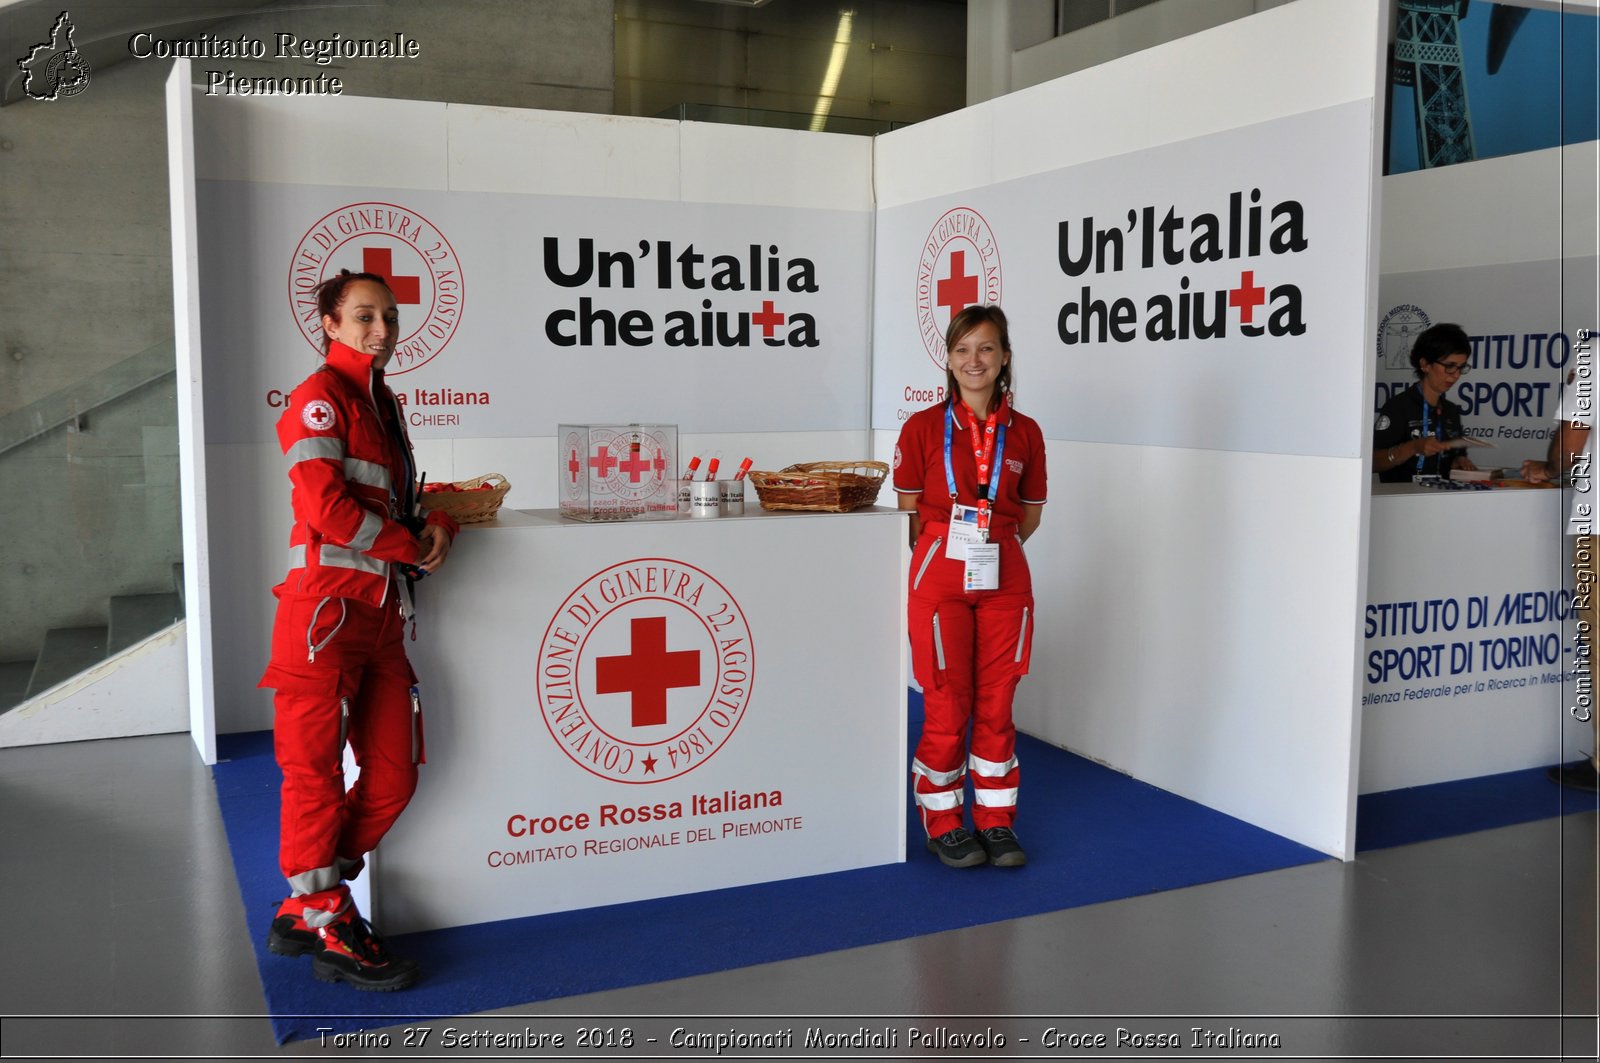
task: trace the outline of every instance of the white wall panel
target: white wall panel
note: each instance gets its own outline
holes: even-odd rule
[[[197,177],[201,180],[246,180],[273,183],[350,186],[395,189],[443,189],[447,178],[446,104],[433,102],[345,96],[295,97],[208,97],[197,89],[194,98],[195,145]]]
[[[1352,577],[1360,548],[1350,522],[1366,490],[1367,474],[1359,461],[1048,441],[1052,498],[1027,548],[1038,612],[1033,673],[1019,688],[1016,715],[1025,730],[1149,782],[1335,855],[1350,855],[1352,707],[1359,697],[1352,649],[1361,594]]]
[[[1147,49],[991,101],[995,133],[995,180],[1003,180],[1286,116],[1373,96],[1372,65],[1384,45],[1378,0],[1302,0]],[[1137,19],[1168,3],[1138,10],[1103,24],[1109,26]],[[1249,12],[1249,0],[1237,0],[1242,14]],[[900,130],[880,138],[892,142]]]
[[[877,208],[881,210],[991,183],[995,171],[993,113],[989,105],[977,105],[875,137],[874,183]]]
[[[272,727],[272,694],[255,687],[267,665],[275,601],[270,589],[283,581],[286,572],[290,529],[290,486],[284,457],[274,443],[211,445],[207,449],[211,542],[208,570],[215,619],[209,628],[216,699],[216,726],[219,733],[266,729]]]
[[[178,59],[168,75],[165,90],[168,128],[168,176],[172,242],[176,394],[178,414],[182,554],[186,561],[183,592],[186,609],[185,650],[191,736],[204,763],[215,763],[217,724],[212,649],[208,635],[213,611],[208,569],[210,544],[201,334],[200,279],[194,265],[198,257],[198,215],[196,193],[196,140],[190,62]]]
[[[451,106],[446,114],[449,139],[449,188],[454,191],[525,193],[537,188],[541,194],[610,198],[677,199],[679,164],[679,122],[668,120],[489,107]]]
[[[681,124],[681,194],[684,201],[811,209],[872,211],[871,183],[872,138],[840,134],[801,134],[787,130],[690,122]]]
[[[1599,141],[1384,177],[1383,182],[1383,233],[1381,272],[1387,274],[1539,261],[1596,253],[1597,170],[1596,157]]]

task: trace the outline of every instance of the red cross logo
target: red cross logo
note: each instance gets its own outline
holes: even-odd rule
[[[658,480],[662,479],[666,468],[666,463],[661,449],[657,447],[655,457],[652,463],[652,467]]]
[[[307,403],[302,411],[302,421],[305,426],[315,431],[326,431],[332,427],[336,419],[333,408],[328,401],[320,399],[314,399]]]
[[[663,724],[667,721],[666,698],[668,689],[697,686],[700,682],[700,650],[670,651],[666,650],[666,617],[634,617],[630,622],[630,651],[628,655],[601,657],[596,660],[596,690],[599,694],[628,693],[632,695],[632,726],[638,727]]]
[[[567,466],[572,482],[576,484],[579,472],[584,468],[582,464],[578,459],[575,448],[570,450]]]
[[[637,448],[630,448],[628,457],[620,463],[621,470],[627,473],[630,483],[636,484],[640,482],[643,474],[651,469],[651,463],[649,459],[643,458]]]
[[[950,258],[950,274],[948,278],[939,280],[937,284],[937,301],[939,306],[948,308],[952,316],[968,305],[975,303],[978,298],[978,279],[976,275],[965,274],[965,251],[952,251]]]
[[[603,480],[609,476],[612,467],[616,465],[616,461],[607,449],[603,446],[597,449],[594,457],[589,458],[588,465],[597,472],[598,477]]]
[[[364,247],[362,251],[363,257],[362,271],[376,274],[384,278],[395,297],[397,304],[419,305],[421,301],[420,276],[393,276],[392,249],[380,247]]]
[[[785,323],[787,317],[781,312],[775,312],[773,300],[764,300],[762,306],[762,310],[751,317],[752,322],[762,328],[764,337],[769,338],[773,337],[775,327]]]
[[[1265,288],[1255,285],[1253,271],[1241,271],[1240,286],[1229,291],[1229,305],[1240,309],[1240,324],[1252,324],[1254,307],[1261,306],[1265,301]]]

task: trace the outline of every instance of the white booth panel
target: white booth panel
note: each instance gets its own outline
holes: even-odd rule
[[[1380,0],[1302,0],[1132,54],[991,100],[994,129],[994,181],[1001,181],[1279,118],[1374,96],[1374,64],[1384,47]],[[1181,184],[1181,168],[1166,173]]]
[[[605,198],[679,199],[679,122],[623,116],[457,105],[448,108],[449,186],[452,190],[522,194],[537,190],[540,194]]]
[[[872,138],[844,134],[806,133],[789,130],[687,122],[681,124],[682,195],[685,201],[810,209],[871,211]]]
[[[1134,776],[1334,855],[1351,856],[1354,705],[1359,695],[1350,652],[1361,595],[1354,580],[1359,542],[1346,515],[1355,510],[1368,478],[1359,461],[1051,441],[1051,501],[1028,548],[1038,612],[1033,673],[1019,689],[1017,719],[1026,731]]]
[[[197,179],[407,189],[442,189],[447,187],[447,104],[426,101],[381,99],[355,96],[291,97],[209,97],[197,89],[194,98]]]
[[[1596,254],[1597,141],[1388,176],[1383,179],[1383,233],[1381,273],[1391,274],[1537,261]]]
[[[992,103],[973,106],[880,135],[874,141],[874,194],[878,211],[989,184],[995,179],[994,111]]]

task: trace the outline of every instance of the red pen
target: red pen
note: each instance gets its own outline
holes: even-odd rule
[[[693,477],[699,466],[701,460],[699,456],[693,456],[690,461],[687,467],[687,471],[683,479],[687,481],[693,480]]]
[[[715,480],[719,464],[719,458],[713,456],[708,463],[706,481],[710,482]]]
[[[750,469],[753,463],[753,459],[747,456],[741,463],[734,477],[734,481],[742,480],[746,475]]]

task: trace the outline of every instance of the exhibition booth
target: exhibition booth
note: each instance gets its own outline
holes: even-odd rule
[[[514,485],[497,522],[465,528],[443,573],[421,585],[414,659],[427,703],[427,790],[386,841],[372,877],[383,925],[403,930],[579,907],[903,860],[906,792],[905,518],[887,507],[845,515],[760,513],[725,519],[584,523],[559,518],[560,424],[675,424],[681,451],[772,470],[797,461],[891,457],[901,421],[943,397],[943,326],[963,304],[1001,302],[1012,320],[1017,406],[1040,422],[1048,444],[1052,499],[1028,551],[1038,609],[1032,673],[1017,695],[1018,726],[1044,740],[1337,858],[1353,857],[1357,792],[1557,760],[1553,744],[1513,741],[1545,707],[1508,708],[1479,694],[1368,711],[1369,569],[1388,600],[1550,589],[1543,546],[1518,570],[1438,586],[1386,546],[1408,520],[1453,521],[1459,509],[1494,506],[1509,524],[1544,521],[1557,495],[1373,499],[1369,479],[1374,337],[1391,303],[1424,300],[1379,280],[1383,34],[1378,0],[1303,0],[876,138],[373,98],[207,98],[180,61],[169,83],[192,731],[203,758],[215,760],[217,734],[271,727],[271,693],[258,689],[289,525],[288,483],[273,428],[288,391],[318,363],[309,287],[341,267],[391,276],[406,333],[389,374],[430,482],[501,472]],[[659,659],[625,690],[596,688],[593,661],[639,654],[643,638],[657,657],[697,652],[694,677],[662,682]],[[1469,535],[1436,554],[1444,570],[1477,548]],[[1457,728],[1463,703],[1494,726]]]
[[[1570,671],[1574,664],[1571,558],[1565,527],[1570,491],[1508,487],[1452,491],[1406,484],[1375,486],[1372,503],[1359,790],[1368,793],[1502,773],[1576,759],[1593,749],[1593,727],[1572,717]],[[1463,407],[1464,433],[1487,445],[1470,451],[1475,464],[1516,477],[1524,459],[1545,459],[1563,380],[1586,358],[1582,331],[1596,325],[1595,144],[1577,150],[1554,148],[1384,178],[1378,308],[1371,349],[1377,366],[1373,408],[1416,379],[1408,360],[1411,338],[1432,323],[1459,322],[1474,340],[1470,368],[1446,396]]]

